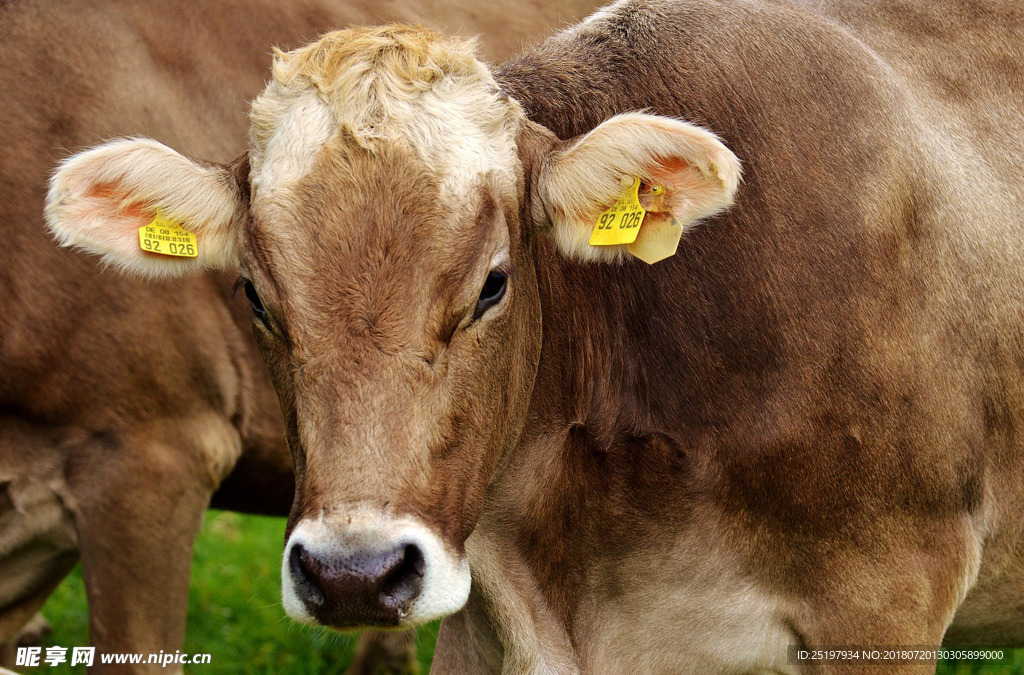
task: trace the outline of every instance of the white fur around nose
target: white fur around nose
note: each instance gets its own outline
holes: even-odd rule
[[[366,552],[384,552],[412,544],[420,548],[424,561],[424,573],[421,593],[400,618],[400,626],[417,626],[459,611],[468,599],[471,577],[467,558],[452,553],[425,524],[411,517],[394,518],[382,513],[360,511],[347,513],[331,518],[305,519],[295,527],[286,545],[282,565],[282,601],[287,614],[296,621],[309,624],[317,623],[298,595],[290,572],[289,561],[292,548],[299,544],[313,556],[323,560],[338,560]]]

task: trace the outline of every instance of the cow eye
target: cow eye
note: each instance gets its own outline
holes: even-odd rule
[[[499,271],[491,271],[488,275],[481,291],[473,313],[473,320],[480,318],[489,308],[499,303],[505,294],[507,286],[507,274]]]
[[[268,324],[268,315],[251,281],[245,279],[244,284],[244,292],[250,303],[253,315],[266,325]]]

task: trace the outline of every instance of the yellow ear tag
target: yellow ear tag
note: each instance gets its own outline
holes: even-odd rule
[[[158,209],[152,222],[138,229],[140,249],[149,252],[169,256],[194,258],[198,256],[198,248],[196,235],[181,228],[177,221],[166,216]]]
[[[681,222],[668,212],[648,212],[646,216],[639,234],[634,242],[630,243],[627,248],[629,253],[649,264],[653,264],[675,254],[681,238],[682,228]]]
[[[641,183],[640,177],[634,177],[632,185],[626,189],[613,206],[600,215],[589,240],[589,245],[600,246],[630,244],[636,240],[646,212],[639,202],[638,193]]]

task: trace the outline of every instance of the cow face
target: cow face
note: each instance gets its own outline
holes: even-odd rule
[[[618,261],[624,247],[594,248],[586,243],[593,224],[635,175],[664,189],[643,194],[649,208],[669,211],[685,225],[729,205],[739,177],[738,161],[711,133],[675,120],[639,114],[614,117],[583,137],[564,142],[526,119],[517,103],[502,94],[487,68],[475,58],[472,43],[410,28],[391,27],[336,32],[297,52],[276,55],[273,81],[253,105],[249,156],[231,168],[199,163],[149,140],[121,140],[68,159],[54,176],[47,206],[48,223],[61,242],[97,252],[125,268],[153,276],[178,274],[207,267],[236,267],[253,310],[253,323],[282,404],[296,472],[296,493],[282,569],[284,605],[294,619],[345,628],[372,625],[414,625],[456,612],[468,597],[471,570],[463,546],[477,521],[491,475],[522,434],[541,347],[541,318],[533,240],[538,231],[550,230],[563,254],[582,259]],[[138,233],[157,210],[198,237],[198,258],[166,258],[138,250]]]

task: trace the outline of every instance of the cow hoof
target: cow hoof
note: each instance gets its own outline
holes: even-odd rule
[[[416,655],[416,634],[414,630],[396,631],[371,631],[361,633],[355,657],[345,675],[419,675],[421,671]]]

